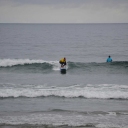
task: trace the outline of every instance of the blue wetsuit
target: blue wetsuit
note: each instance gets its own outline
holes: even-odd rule
[[[105,61],[108,62],[112,62],[112,60],[113,59],[109,58]]]

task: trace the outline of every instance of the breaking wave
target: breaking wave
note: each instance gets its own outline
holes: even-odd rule
[[[99,84],[94,85],[90,84],[84,85],[73,85],[66,87],[48,86],[47,84],[41,85],[25,85],[7,84],[0,84],[0,98],[12,98],[25,97],[29,98],[40,97],[47,97],[52,96],[57,97],[74,98],[89,98],[106,99],[122,99],[127,100],[128,98],[128,85],[124,85],[106,84]]]
[[[49,73],[53,71],[57,71],[61,69],[60,68],[59,61],[50,61],[40,60],[22,59],[0,59],[0,70],[9,71],[9,69],[14,69],[10,71],[14,71],[37,72],[47,72]],[[100,63],[92,62],[88,63],[80,62],[67,62],[67,66],[68,72],[77,73],[78,71],[82,73],[84,71],[92,73],[96,72],[115,73],[128,74],[128,61],[115,61],[117,62],[107,63]]]
[[[59,70],[59,62],[57,61],[49,61],[39,60],[23,59],[0,59],[0,70],[6,70],[13,69],[13,71],[21,70],[24,71],[28,71],[26,70],[31,71],[36,71],[36,72],[40,71],[44,71],[49,70],[47,71],[55,70]]]

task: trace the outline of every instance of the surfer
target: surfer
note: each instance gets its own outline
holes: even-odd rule
[[[63,58],[58,62],[62,65],[60,66],[63,67],[66,65],[66,58],[65,57]]]
[[[110,55],[109,55],[106,61],[107,62],[112,62],[112,59]]]

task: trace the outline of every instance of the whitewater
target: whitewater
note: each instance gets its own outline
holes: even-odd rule
[[[17,85],[9,84],[3,85],[5,84],[0,84],[1,89],[0,94],[0,98],[7,98],[28,97],[46,97],[53,96],[69,98],[78,98],[76,97],[85,98],[89,98],[106,99],[118,99],[127,100],[128,98],[128,85],[113,85],[109,84],[93,85],[90,84],[86,85],[73,85],[66,87],[62,87],[48,86],[47,84],[41,85]]]

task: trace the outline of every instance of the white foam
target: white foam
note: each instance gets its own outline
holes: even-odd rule
[[[80,97],[81,96],[87,98],[92,98],[107,99],[111,98],[116,99],[128,99],[128,85],[123,85],[123,90],[121,87],[122,85],[103,85],[85,85],[83,88],[83,85],[78,86],[72,85],[68,87],[58,87],[54,86],[54,88],[50,86],[40,85],[21,85],[23,86],[16,85],[18,86],[11,85],[11,87],[10,88],[3,86],[5,87],[1,87],[0,92],[0,97],[19,97],[21,96],[30,97],[51,96],[65,97],[70,98]],[[117,87],[116,89],[114,88]]]
[[[30,64],[37,63],[45,63],[54,64],[52,65],[57,64],[58,64],[58,61],[52,61],[38,60],[24,59],[0,59],[0,66],[3,67],[11,66],[18,65]]]
[[[107,116],[108,115],[113,116],[116,116],[116,112],[108,112]]]
[[[125,128],[121,126],[116,124],[108,123],[108,122],[104,124],[100,124],[96,125],[96,127],[101,128]]]
[[[27,124],[28,127],[30,123],[32,126],[37,125],[51,125],[55,127],[56,126],[62,126],[66,125],[71,126],[84,126],[86,127],[90,125],[91,127],[93,126],[99,128],[127,128],[128,124],[127,121],[127,117],[113,117],[113,116],[108,118],[107,116],[101,116],[103,117],[96,115],[96,116],[91,115],[87,115],[87,116],[83,114],[73,113],[65,113],[67,114],[59,113],[53,113],[42,112],[38,113],[26,113],[18,114],[18,113],[14,115],[1,115],[0,118],[0,124],[4,124],[9,125],[7,124],[16,125]],[[122,120],[123,122],[125,124],[122,124]]]

